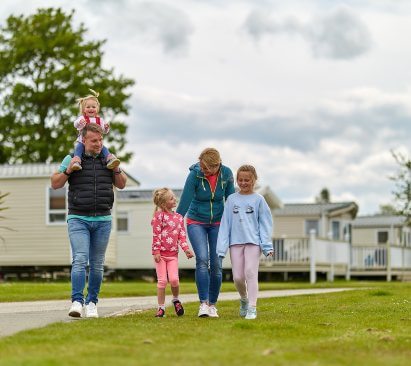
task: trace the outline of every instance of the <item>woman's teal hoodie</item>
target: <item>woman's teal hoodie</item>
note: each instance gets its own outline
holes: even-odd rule
[[[193,220],[205,223],[214,223],[220,221],[223,213],[225,201],[229,195],[235,192],[233,174],[229,167],[221,165],[216,185],[215,192],[212,192],[209,182],[200,168],[200,164],[196,163],[189,168],[190,172],[186,180],[180,202],[176,211],[184,217],[187,213],[187,217]]]

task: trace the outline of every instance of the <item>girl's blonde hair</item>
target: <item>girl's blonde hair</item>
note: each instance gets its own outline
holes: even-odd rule
[[[99,93],[93,90],[94,89],[89,89],[91,94],[86,95],[85,97],[79,98],[76,100],[79,107],[80,114],[84,114],[84,110],[86,102],[87,101],[91,99],[97,102],[97,113],[99,112],[100,108],[100,104],[98,100]]]
[[[170,194],[173,194],[173,192],[170,188],[165,187],[158,189],[154,190],[153,195],[153,201],[155,206],[154,213],[158,211],[161,211],[165,206],[167,199]]]
[[[258,178],[257,176],[256,169],[253,167],[255,166],[245,164],[245,165],[240,166],[237,171],[236,175],[236,179],[238,179],[239,173],[242,172],[247,172],[251,173],[253,177],[254,183],[256,182]]]
[[[214,148],[206,148],[201,152],[199,157],[198,159],[204,163],[207,168],[210,168],[218,166],[221,164],[221,158],[219,152]]]

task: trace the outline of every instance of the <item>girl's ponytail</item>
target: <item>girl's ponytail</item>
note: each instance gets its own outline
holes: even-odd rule
[[[76,99],[76,101],[79,107],[80,114],[84,114],[84,106],[86,101],[90,99],[91,99],[95,100],[98,106],[98,109],[100,109],[100,104],[98,100],[99,95],[100,94],[92,89],[89,89],[90,93],[84,97]]]
[[[153,193],[153,202],[155,206],[153,214],[153,217],[157,211],[161,211],[165,205],[167,198],[168,193],[171,191],[169,188],[163,187],[165,188],[156,189]]]

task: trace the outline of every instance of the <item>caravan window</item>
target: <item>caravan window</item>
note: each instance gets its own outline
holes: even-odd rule
[[[389,234],[388,231],[378,231],[377,234],[377,240],[378,244],[385,244],[387,243],[389,238]]]
[[[317,220],[306,220],[305,223],[305,233],[306,235],[310,235],[310,232],[313,228],[315,231],[317,237],[319,234],[319,221]]]
[[[128,212],[118,212],[117,215],[117,231],[120,232],[124,232],[124,233],[128,232]]]
[[[340,222],[338,221],[332,221],[332,239],[335,240],[340,240]]]
[[[67,191],[66,187],[61,188],[55,190],[49,187],[47,193],[48,191],[47,198],[47,224],[66,224],[67,204],[67,198],[66,200]]]

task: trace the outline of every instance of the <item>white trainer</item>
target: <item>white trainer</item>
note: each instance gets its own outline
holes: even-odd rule
[[[247,315],[248,305],[248,299],[244,298],[246,299],[241,298],[243,299],[240,299],[240,305],[239,314],[241,317],[245,317]]]
[[[76,301],[73,301],[68,314],[69,316],[78,318],[82,317],[83,310],[83,306],[80,302]]]
[[[207,303],[203,302],[200,305],[198,315],[198,317],[208,317],[209,315],[209,307]]]
[[[92,302],[91,302],[85,306],[85,314],[86,318],[97,318],[99,317],[96,304]]]
[[[218,318],[219,316],[217,310],[217,309],[214,305],[210,305],[209,308],[209,317]]]
[[[249,320],[253,320],[257,318],[257,311],[255,307],[252,307],[250,306],[247,311],[245,318],[245,319]]]

